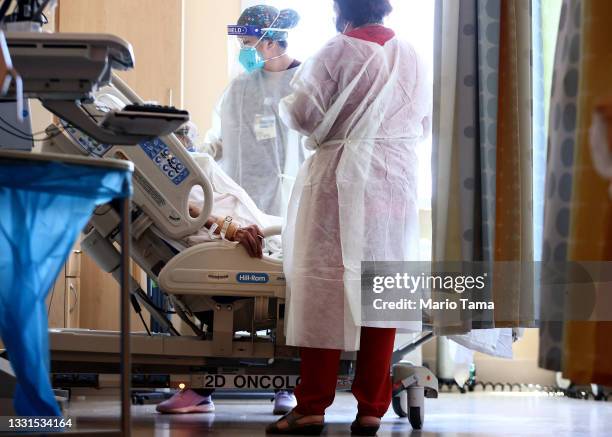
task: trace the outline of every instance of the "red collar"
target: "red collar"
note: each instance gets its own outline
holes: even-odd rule
[[[347,36],[367,41],[376,43],[383,46],[390,40],[395,37],[394,31],[381,25],[370,25],[358,28],[351,31],[345,34]]]

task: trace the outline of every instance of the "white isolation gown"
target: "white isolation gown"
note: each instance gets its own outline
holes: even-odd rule
[[[361,326],[395,327],[405,331],[421,331],[420,313],[410,316],[411,322],[361,323],[360,261],[392,261],[417,260],[418,235],[417,182],[417,149],[428,128],[431,103],[431,95],[423,65],[411,45],[394,38],[381,45],[340,34],[329,41],[321,51],[303,65],[292,82],[293,94],[281,101],[280,114],[287,125],[308,137],[307,146],[316,151],[301,167],[290,200],[286,225],[283,232],[284,269],[288,281],[287,344],[298,346],[347,350],[358,350]]]
[[[279,118],[278,109],[279,101],[292,91],[289,85],[298,67],[294,67],[282,72],[272,72],[264,70],[241,74],[228,86],[213,115],[213,126],[207,133],[205,151],[211,153],[219,162],[224,171],[246,191],[261,210],[268,214],[279,216],[284,215],[293,183],[299,168],[305,158],[305,150],[301,144],[301,138],[295,131],[291,131]]]

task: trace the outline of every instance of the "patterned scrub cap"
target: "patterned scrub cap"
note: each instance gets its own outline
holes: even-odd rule
[[[262,28],[289,29],[296,27],[300,19],[299,15],[295,10],[289,9],[284,9],[280,11],[275,7],[267,5],[258,5],[247,8],[243,11],[237,23],[240,26],[257,26]],[[271,30],[266,32],[264,37],[275,41],[286,40],[288,35],[287,31],[273,31]]]

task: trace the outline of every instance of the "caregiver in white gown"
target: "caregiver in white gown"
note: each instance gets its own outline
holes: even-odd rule
[[[360,277],[362,261],[405,261],[418,259],[417,148],[429,130],[431,91],[422,63],[411,45],[396,38],[394,32],[380,24],[391,8],[388,0],[335,0],[340,34],[331,40],[311,59],[305,62],[292,81],[293,93],[281,101],[280,114],[285,124],[308,138],[306,146],[315,152],[301,167],[289,202],[287,222],[283,234],[284,268],[288,283],[287,344],[301,347],[301,381],[295,392],[299,404],[287,417],[268,426],[267,433],[322,432],[324,412],[334,398],[340,352],[359,350],[352,390],[358,401],[358,418],[353,424],[353,432],[375,432],[392,398],[389,373],[395,328],[411,331],[421,331],[420,311],[407,317],[409,321],[367,323],[361,320],[361,296]]]

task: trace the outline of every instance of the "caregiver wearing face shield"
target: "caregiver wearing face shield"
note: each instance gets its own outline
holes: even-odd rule
[[[295,27],[299,20],[298,14],[291,9],[279,10],[270,6],[261,5],[248,8],[242,13],[236,25],[228,26],[228,34],[237,37],[241,46],[239,61],[245,72],[230,83],[217,108],[213,122],[213,128],[207,133],[205,150],[218,160],[224,171],[248,192],[258,207],[268,214],[280,216],[285,214],[291,188],[300,165],[304,159],[304,150],[300,144],[300,137],[297,132],[289,130],[279,117],[278,110],[279,101],[290,93],[290,83],[300,63],[288,55],[288,30]]]
[[[238,38],[241,48],[238,60],[246,70],[229,85],[217,106],[213,119],[213,128],[207,133],[203,147],[190,146],[196,151],[209,153],[217,160],[224,171],[247,192],[258,207],[267,214],[277,216],[284,215],[292,185],[300,165],[304,159],[304,150],[300,144],[300,135],[294,131],[290,131],[280,119],[278,112],[278,102],[292,91],[289,84],[300,63],[288,55],[287,30],[295,27],[300,19],[295,11],[287,9],[280,11],[272,6],[260,5],[245,9],[239,18],[237,24],[228,26],[228,33]],[[163,413],[194,413],[213,412],[212,390],[185,389],[176,393],[173,397],[158,405],[157,410]],[[295,398],[289,390],[279,390],[274,393],[273,414],[285,414],[295,406]]]
[[[288,126],[308,137],[307,146],[315,152],[300,169],[290,201],[286,226],[283,234],[285,273],[288,285],[287,322],[287,343],[301,348],[301,381],[295,391],[298,404],[292,412],[267,428],[269,434],[319,434],[323,429],[325,409],[333,403],[341,351],[358,351],[355,378],[352,391],[358,402],[357,417],[350,428],[355,435],[375,435],[391,400],[390,367],[396,329],[421,332],[420,311],[409,315],[406,322],[368,322],[361,320],[360,261],[388,261],[417,260],[418,237],[417,180],[417,147],[428,133],[431,95],[423,65],[411,45],[396,38],[392,30],[383,26],[383,20],[392,10],[388,0],[334,0],[339,34],[303,65],[292,83],[293,93],[280,103],[281,116]]]

